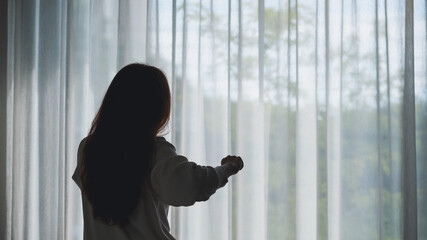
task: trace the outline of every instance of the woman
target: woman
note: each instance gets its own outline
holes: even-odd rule
[[[177,155],[174,146],[158,135],[164,130],[169,120],[171,101],[169,86],[165,75],[157,68],[142,64],[130,64],[119,71],[109,86],[99,110],[92,124],[89,134],[80,144],[78,151],[78,163],[73,178],[82,192],[84,223],[84,239],[175,239],[171,234],[167,218],[169,206],[191,206],[197,201],[206,201],[218,189],[225,185],[229,176],[235,174],[243,168],[243,162],[240,157],[226,156],[218,167],[201,166],[189,161],[183,156]]]

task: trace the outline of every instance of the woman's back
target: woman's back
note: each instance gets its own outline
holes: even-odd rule
[[[219,188],[225,185],[227,181],[227,170],[224,166],[215,168],[200,166],[188,161],[185,157],[177,155],[174,147],[162,137],[157,137],[155,143],[155,153],[152,162],[152,168],[150,176],[150,181],[143,184],[140,198],[135,210],[129,217],[129,222],[120,227],[117,225],[108,225],[101,221],[97,220],[93,217],[91,205],[86,198],[82,195],[84,219],[84,239],[175,239],[170,233],[170,228],[167,219],[169,209],[169,205],[180,206],[188,206],[192,205],[197,201],[205,201]],[[79,146],[78,157],[78,164],[74,174],[73,178],[77,185],[82,188],[80,179],[81,173],[82,150],[85,143],[85,138]]]

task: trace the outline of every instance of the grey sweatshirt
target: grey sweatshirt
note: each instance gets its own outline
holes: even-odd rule
[[[138,203],[134,213],[129,216],[129,222],[121,227],[107,225],[93,218],[91,205],[86,198],[82,195],[84,223],[84,239],[88,240],[131,239],[175,239],[170,233],[170,229],[167,217],[170,205],[175,206],[189,206],[198,201],[206,201],[219,188],[223,187],[227,182],[227,178],[231,175],[229,167],[226,165],[213,168],[209,166],[200,166],[193,162],[188,161],[186,157],[177,154],[174,146],[162,137],[157,137],[155,143],[156,153],[152,161],[152,167],[150,175],[151,184],[145,183]],[[78,154],[78,162],[73,177],[73,179],[81,190],[82,188],[80,177],[81,173],[82,151],[85,141],[86,140],[82,140],[79,147]]]

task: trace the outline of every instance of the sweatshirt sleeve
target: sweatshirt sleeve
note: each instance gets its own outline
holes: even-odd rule
[[[183,156],[177,155],[174,146],[163,139],[156,142],[156,154],[151,172],[151,184],[154,191],[164,203],[174,206],[189,206],[198,201],[207,201],[211,195],[215,193],[217,189],[223,186],[227,183],[227,176],[225,170],[221,166],[214,168],[207,166],[201,166],[189,161]]]

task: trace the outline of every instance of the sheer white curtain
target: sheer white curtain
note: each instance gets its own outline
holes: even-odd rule
[[[245,162],[245,169],[207,201],[188,208],[174,208],[171,214],[172,232],[179,239],[346,239],[427,239],[427,231],[427,48],[426,1],[420,0],[237,0],[181,0],[177,1],[157,0],[140,1],[86,0],[8,0],[6,105],[6,144],[5,164],[6,182],[1,187],[6,194],[6,203],[1,202],[6,225],[1,228],[7,239],[82,239],[82,215],[80,193],[70,178],[76,164],[77,143],[87,134],[92,119],[111,79],[122,66],[135,61],[156,65],[164,70],[170,81],[173,98],[173,110],[168,139],[174,143],[179,153],[200,164],[217,165],[226,154],[241,155]]]

